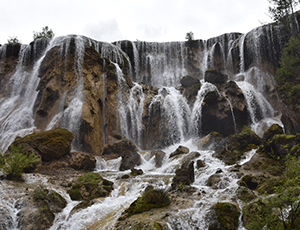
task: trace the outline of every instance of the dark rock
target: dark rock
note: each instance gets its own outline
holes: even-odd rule
[[[13,142],[12,145],[16,146],[20,145],[24,148],[34,153],[38,153],[42,158],[43,161],[50,161],[55,159],[59,159],[66,155],[70,153],[72,140],[73,140],[74,136],[72,133],[65,129],[56,129],[52,130],[31,134],[26,136],[18,139]]]
[[[185,161],[179,170],[178,168],[175,173],[175,175],[172,182],[172,189],[175,189],[180,187],[183,186],[189,185],[193,183],[195,179],[194,174],[194,162],[192,161],[193,162]]]
[[[255,190],[257,187],[261,182],[262,178],[260,176],[246,175],[245,175],[239,182],[240,185],[245,186],[252,190]]]
[[[158,168],[162,166],[163,160],[166,154],[166,153],[160,150],[154,150],[152,151],[151,151],[150,155],[151,159],[154,155],[155,159],[155,166]]]
[[[202,168],[206,166],[205,162],[202,160],[197,160],[197,169],[198,169]]]
[[[179,146],[175,151],[170,154],[169,158],[173,157],[178,155],[185,154],[189,153],[189,149],[188,148],[183,146]]]
[[[274,135],[279,134],[283,134],[283,130],[282,127],[277,124],[273,124],[264,134],[262,139],[265,141],[266,141],[272,138]]]
[[[184,87],[189,87],[196,84],[199,84],[199,80],[198,79],[188,75],[186,76],[184,76],[180,81],[181,85]]]
[[[252,149],[257,148],[257,146],[261,144],[261,139],[249,128],[248,127],[244,127],[241,133],[231,135],[223,140],[224,141],[219,142],[217,146],[215,146],[216,154],[215,152],[214,156],[222,160],[227,164],[231,165],[236,163],[237,161],[241,160],[241,158],[245,152],[249,151]]]
[[[143,175],[143,170],[142,169],[138,169],[132,168],[131,170],[131,174],[132,176]]]
[[[70,167],[74,168],[76,170],[82,170],[93,171],[96,165],[96,159],[91,154],[82,152],[72,152],[71,155],[70,162],[69,160]]]
[[[241,200],[245,202],[249,202],[254,199],[256,198],[256,197],[252,190],[246,187],[242,186],[241,186],[237,189],[236,194],[237,192],[237,197]]]
[[[205,76],[204,80],[207,82],[211,82],[209,83],[216,84],[216,83],[219,84],[226,83],[228,80],[228,76],[224,74],[222,74],[222,73],[215,70],[208,70],[205,72]]]
[[[106,144],[103,149],[101,154],[104,158],[109,159],[113,159],[117,158],[121,156],[122,158],[122,162],[120,168],[120,170],[125,170],[133,168],[138,165],[140,164],[141,157],[140,156],[137,151],[138,151],[138,149],[135,144],[131,141],[127,139],[123,139],[111,144]]]
[[[219,187],[219,183],[220,183],[222,179],[222,175],[220,174],[213,174],[215,175],[211,175],[208,179],[206,185],[214,189],[218,189]]]
[[[228,203],[218,203],[212,207],[210,211],[207,215],[208,225],[208,229],[211,230],[236,230],[238,229],[239,219],[239,209],[237,205],[238,204]]]

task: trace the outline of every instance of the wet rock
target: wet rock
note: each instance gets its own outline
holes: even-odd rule
[[[283,134],[283,128],[277,124],[273,124],[263,135],[263,138],[261,138],[265,141],[269,140],[270,139],[277,134]]]
[[[249,128],[248,127],[244,127],[241,133],[231,135],[223,140],[224,141],[219,142],[217,146],[215,146],[216,154],[215,152],[214,156],[222,160],[227,164],[231,165],[236,163],[237,161],[241,160],[241,158],[245,152],[249,151],[252,149],[257,148],[257,146],[261,144],[261,139]]]
[[[150,155],[151,159],[154,155],[155,159],[155,166],[158,168],[162,166],[163,160],[166,154],[166,153],[160,150],[154,150],[152,151],[151,151]]]
[[[201,87],[201,85],[200,81],[196,78],[188,75],[184,77],[180,80],[182,87],[182,94],[187,100],[190,106],[192,106],[196,99],[197,94]]]
[[[256,198],[256,197],[252,190],[246,187],[242,186],[241,186],[237,189],[236,193],[238,198],[241,200],[245,202],[249,202],[254,199]]]
[[[236,230],[238,229],[239,219],[239,209],[237,204],[229,203],[223,202],[225,203],[218,203],[213,206],[210,210],[206,217],[208,221],[208,229],[211,230]]]
[[[148,211],[153,208],[159,208],[167,206],[171,204],[171,201],[168,195],[165,191],[161,190],[155,189],[154,190],[152,186],[148,188],[146,188],[146,189],[141,197],[140,197],[130,205],[130,206],[122,215],[119,220],[123,220],[135,214],[142,213]]]
[[[142,175],[143,174],[143,170],[142,169],[138,169],[132,168],[131,171],[131,175],[133,176]]]
[[[219,187],[219,183],[220,183],[222,179],[222,175],[220,174],[213,174],[215,175],[211,175],[208,179],[206,184],[208,184],[206,185],[214,189],[218,189]]]
[[[175,151],[170,154],[169,158],[171,158],[178,155],[185,154],[189,153],[189,149],[188,148],[183,146],[179,146]]]
[[[43,161],[50,161],[55,159],[59,159],[66,155],[70,153],[72,140],[73,140],[74,136],[72,133],[65,129],[58,128],[56,129],[42,132],[31,134],[19,139],[15,140],[12,145],[16,146],[20,145],[27,150],[32,152],[37,153],[41,156]]]
[[[4,207],[0,207],[0,230],[3,230],[12,229],[13,225],[13,220],[8,209]]]
[[[197,160],[196,165],[197,163],[197,169],[198,169],[202,168],[206,166],[205,162],[202,160]]]
[[[64,198],[62,198],[59,194],[54,191],[46,189],[42,187],[37,187],[32,194],[33,204],[31,201],[27,201],[27,205],[24,205],[20,212],[17,214],[18,218],[18,228],[23,229],[33,230],[38,229],[44,230],[45,229],[49,229],[52,225],[55,218],[55,213],[61,212],[64,207],[66,207],[67,203]]]
[[[188,75],[186,76],[184,76],[180,81],[180,82],[183,87],[187,87],[191,86],[195,84],[198,84],[199,82],[199,80],[198,79]]]
[[[123,139],[111,144],[106,144],[103,149],[101,154],[104,158],[109,159],[113,159],[117,158],[121,156],[122,158],[122,162],[120,168],[120,170],[125,170],[130,169],[140,164],[141,157],[140,156],[137,151],[138,151],[138,149],[135,144],[131,141],[127,139]]]
[[[213,84],[219,83],[217,84],[226,83],[228,80],[228,76],[224,74],[221,73],[221,72],[214,70],[207,70],[205,73],[204,81],[209,82]]]
[[[187,161],[182,164],[181,168],[176,170],[175,175],[172,182],[171,187],[172,185],[172,189],[177,189],[183,186],[189,185],[194,182],[195,178],[194,173],[194,162]]]
[[[108,196],[113,189],[113,182],[107,180],[102,178],[99,174],[95,173],[88,173],[83,176],[78,178],[76,182],[73,184],[70,190],[68,190],[68,194],[69,194],[72,200],[90,200],[95,198],[104,197]]]
[[[85,170],[90,171],[94,170],[94,169],[96,165],[96,159],[91,154],[82,152],[72,152],[71,155],[70,162],[69,160],[70,167],[74,168],[76,170]]]
[[[239,184],[247,187],[252,190],[255,190],[257,187],[261,182],[263,178],[263,177],[256,175],[252,175],[251,174],[243,176],[241,180],[240,179]]]

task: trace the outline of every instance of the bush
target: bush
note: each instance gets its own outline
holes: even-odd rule
[[[17,45],[21,43],[19,39],[15,36],[13,37],[9,37],[9,39],[7,41],[9,45]]]
[[[51,28],[50,30],[48,26],[46,26],[42,28],[42,32],[34,32],[33,38],[35,39],[33,40],[36,40],[40,38],[44,38],[51,39],[53,38],[55,34],[54,33]]]
[[[7,179],[12,180],[22,180],[22,172],[23,174],[25,168],[28,168],[33,166],[33,164],[39,161],[39,159],[35,154],[31,153],[24,153],[23,149],[22,149],[21,145],[17,146],[10,146],[10,153],[7,157],[3,157],[3,164],[0,163],[0,167],[1,167]]]

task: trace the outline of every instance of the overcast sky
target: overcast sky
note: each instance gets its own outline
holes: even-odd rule
[[[206,39],[220,35],[224,33],[235,32],[245,33],[261,25],[261,22],[270,22],[270,18],[266,15],[268,10],[268,0],[153,0],[36,0],[15,0],[3,1],[0,7],[0,44],[6,43],[8,38],[15,36],[24,44],[30,43],[33,39],[33,31],[41,32],[43,26],[47,26],[53,30],[56,36],[72,34],[84,35],[100,41],[105,41],[110,42],[127,39],[130,40],[156,41],[160,42],[167,41],[184,41],[187,32],[193,31],[195,39]]]

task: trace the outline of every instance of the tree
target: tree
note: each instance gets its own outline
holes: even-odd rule
[[[12,36],[14,37],[9,37],[9,39],[7,39],[8,44],[12,45],[19,44],[21,43],[17,37],[18,36]]]
[[[188,42],[195,40],[194,39],[194,35],[192,31],[187,33],[186,32],[185,40],[186,38]]]
[[[33,32],[33,39],[36,40],[40,38],[44,38],[51,39],[55,36],[54,31],[53,33],[52,29],[49,29],[48,26],[46,26],[42,28],[42,32]]]
[[[296,6],[298,5],[300,1],[298,0],[268,0],[270,4],[272,4],[269,8],[269,12],[270,16],[275,22],[279,22],[283,24],[286,33],[291,36],[299,32],[299,29],[296,17],[294,13],[295,11]]]

